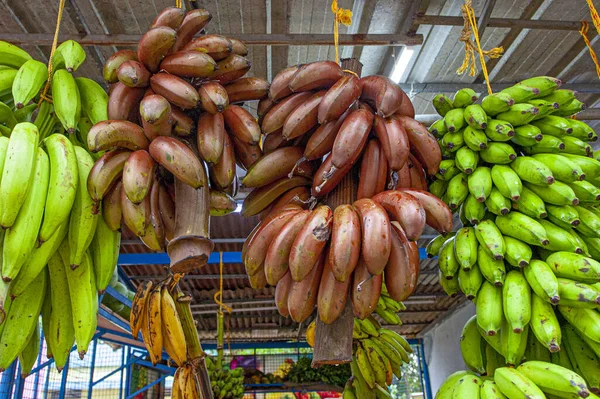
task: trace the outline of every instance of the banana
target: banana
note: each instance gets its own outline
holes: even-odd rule
[[[81,101],[78,87],[73,76],[68,71],[60,69],[53,74],[52,81],[52,96],[55,113],[66,131],[70,134],[74,134],[81,115]]]
[[[103,217],[99,217],[93,239],[90,245],[90,253],[92,257],[96,283],[99,292],[101,295],[109,284],[115,270],[119,253],[121,238],[121,233],[113,230],[108,226]]]
[[[70,248],[70,266],[76,268],[82,260],[85,252],[91,243],[96,227],[98,215],[94,213],[95,204],[87,189],[87,180],[94,163],[94,161],[86,150],[81,147],[76,146],[74,147],[77,163],[79,181],[77,185],[77,189],[69,221],[69,230],[68,237]]]
[[[489,140],[496,142],[506,142],[511,140],[511,138],[515,136],[515,132],[513,126],[509,123],[500,120],[494,119],[489,119],[488,123],[484,129],[485,134]]]
[[[35,247],[37,242],[37,236],[42,220],[46,196],[48,191],[49,177],[49,162],[48,157],[42,149],[38,147],[35,165],[32,178],[30,182],[30,188],[26,194],[24,202],[14,223],[6,232],[4,236],[3,247],[3,256],[2,277],[4,281],[10,281],[15,278]]]
[[[386,118],[397,112],[400,114],[409,114],[412,118],[412,110],[407,109],[404,99],[407,97],[399,85],[387,77],[373,75],[362,78],[360,81],[362,88],[360,99],[364,102],[368,104],[374,105],[375,110],[378,115]],[[290,86],[294,92],[294,82],[297,76],[295,76],[290,83]],[[301,72],[304,67],[300,67]],[[411,103],[407,99],[406,103]],[[297,75],[300,75],[300,71]]]
[[[600,281],[600,263],[583,255],[563,251],[552,253],[546,260],[546,262],[557,276],[560,277],[579,281],[585,283],[589,283],[593,284]]]
[[[18,69],[27,61],[33,58],[24,50],[14,45],[4,41],[0,41],[0,65],[6,66],[12,68]]]
[[[540,91],[538,88],[532,87],[522,83],[520,83],[502,90],[500,93],[505,93],[509,95],[513,99],[515,103],[523,103],[528,101],[540,95]]]
[[[532,156],[532,158],[544,164],[551,172],[554,178],[566,183],[579,181],[580,180],[584,180],[586,175],[578,165],[568,159],[568,158],[558,154],[537,154]]]
[[[550,169],[543,163],[532,157],[522,156],[514,160],[510,165],[510,166],[517,174],[521,180],[536,185],[550,185],[554,183],[555,179]]]
[[[529,78],[522,81],[518,84],[529,86],[534,88],[539,91],[538,97],[542,97],[550,95],[557,89],[562,85],[562,81],[557,78],[546,76],[536,76],[538,77]]]
[[[591,145],[577,138],[569,136],[566,136],[561,138],[564,144],[565,148],[563,149],[564,153],[575,155],[586,156],[592,155],[593,151]]]
[[[578,199],[582,202],[595,202],[600,201],[600,189],[593,184],[587,181],[574,181],[572,182],[568,182],[566,183],[573,191]]]
[[[587,397],[590,393],[583,378],[572,371],[560,366],[550,363],[538,361],[529,361],[524,363],[517,368],[517,371],[532,381],[544,392],[562,397]]]
[[[108,104],[108,96],[103,87],[91,79],[83,77],[77,77],[75,80],[81,100],[81,105],[82,113],[94,124],[108,119],[108,114],[107,110]]]
[[[368,382],[366,378],[371,378],[368,376],[365,378],[361,369],[358,364],[358,358],[357,354],[355,354],[350,365],[351,367],[352,376],[354,377],[352,384],[356,391],[357,397],[368,399],[375,399],[376,396]]]
[[[535,126],[530,124],[526,124],[518,127],[514,129],[515,135],[511,140],[517,144],[523,146],[533,146],[543,139],[543,136],[539,128]]]
[[[89,132],[87,139],[87,145],[90,151],[95,152],[119,148],[128,149],[133,151],[141,149],[148,149],[149,142],[142,128],[138,125],[129,121],[113,120],[107,120],[95,124]]]
[[[495,382],[492,380],[484,380],[481,385],[480,392],[480,399],[504,399],[507,397],[501,393]],[[493,373],[489,375],[493,375]]]
[[[58,370],[62,370],[66,363],[75,340],[74,320],[67,277],[67,264],[63,262],[60,255],[57,251],[48,261],[50,300],[50,305],[52,309],[50,316],[49,328],[44,334],[49,346],[51,347],[55,363]]]
[[[318,108],[318,120],[320,124],[325,124],[329,122],[334,121],[340,117],[355,101],[357,101],[361,93],[361,90],[358,78],[351,74],[347,74],[341,78],[331,87],[323,98]]]
[[[454,109],[453,102],[450,98],[443,94],[438,94],[433,98],[432,102],[435,109],[440,116],[444,117],[450,110]]]
[[[600,340],[600,331],[598,323],[600,319],[598,312],[594,309],[580,308],[559,305],[558,309],[562,316],[575,328],[576,328],[581,337],[596,351],[595,348]]]
[[[518,212],[511,212],[506,215],[496,216],[495,224],[502,234],[508,236],[518,239],[532,245],[543,246],[548,245],[549,241],[544,227],[539,223],[530,217]]]
[[[453,398],[459,399],[464,398],[469,398],[478,399],[480,396],[480,388],[482,381],[479,377],[475,376],[466,376],[458,380],[453,393]]]
[[[467,220],[473,225],[479,224],[479,221],[483,220],[485,213],[485,207],[484,203],[477,200],[475,196],[469,194],[461,206],[461,210]]]
[[[39,232],[39,237],[41,243],[50,238],[55,232],[67,219],[74,203],[79,182],[77,160],[74,147],[68,139],[62,134],[53,134],[43,141],[49,155],[50,169],[50,182],[47,195],[43,222]]]
[[[187,348],[182,325],[173,299],[166,286],[163,286],[161,296],[160,313],[162,328],[163,343],[166,349],[168,348],[167,352],[170,358],[174,360],[177,365],[180,366],[187,360]]]
[[[7,147],[6,154],[11,156],[6,156],[2,170],[3,176],[0,185],[0,217],[0,225],[5,228],[12,226],[26,198],[29,184],[33,178],[36,156],[38,134],[38,130],[32,123],[24,122],[16,125],[12,132],[10,140]]]
[[[40,326],[36,325],[33,330],[33,333],[28,342],[27,345],[19,355],[18,358],[20,366],[21,372],[21,377],[26,378],[31,372],[38,359],[38,355],[40,352]]]
[[[138,335],[142,328],[145,317],[146,302],[150,292],[153,287],[152,281],[146,281],[138,286],[137,290],[132,301],[132,305],[130,317],[130,325],[133,337],[137,340]]]
[[[477,168],[472,174],[468,176],[468,189],[470,194],[474,197],[480,202],[484,202],[490,194],[492,189],[492,180],[491,169],[487,167],[482,167]]]
[[[162,315],[162,297],[161,283],[152,288],[152,289],[148,295],[142,329],[142,334],[151,360],[153,364],[158,363],[162,357],[163,342]]]
[[[438,263],[439,267],[446,279],[450,280],[454,278],[460,267],[454,251],[454,245],[455,237],[451,237],[445,241],[441,248],[439,252],[438,259]]]
[[[506,261],[512,266],[516,267],[523,268],[528,265],[532,258],[532,251],[529,245],[523,242],[512,237],[507,236],[503,236],[506,248],[505,257]]]
[[[154,160],[171,172],[178,179],[184,183],[196,189],[207,184],[206,173],[203,166],[195,153],[182,142],[172,137],[161,136],[154,139],[149,147],[149,152]]]
[[[300,147],[284,147],[275,150],[262,157],[249,168],[246,175],[242,180],[242,184],[247,187],[261,187],[274,182],[290,174],[303,154],[303,149]]]
[[[484,280],[483,276],[479,268],[478,264],[474,264],[468,271],[463,268],[459,269],[458,274],[458,283],[460,290],[464,293],[468,300],[474,301]]]
[[[564,350],[559,350],[561,351],[551,353],[551,361],[552,363],[563,367],[568,369],[573,370],[573,365],[572,365],[567,352],[567,343],[566,339],[563,343],[563,346]]]
[[[461,290],[461,288],[459,284],[459,280],[453,276],[451,280],[447,279],[443,274],[440,269],[438,272],[438,281],[441,286],[446,294],[451,297],[456,297]]]
[[[355,354],[356,358],[356,362],[359,370],[369,388],[373,389],[375,387],[376,379],[375,373],[371,364],[364,349],[359,346],[356,350]]]
[[[398,315],[391,311],[377,307],[376,312],[387,324],[394,325],[401,325],[402,323]]]
[[[455,388],[459,380],[465,377],[472,377],[476,375],[469,371],[457,371],[446,378],[446,379],[442,384],[436,394],[435,399],[452,399]]]
[[[488,163],[495,164],[508,164],[518,157],[512,146],[506,143],[491,142],[487,144],[487,148],[480,150],[480,156],[482,160]]]
[[[443,135],[443,136],[439,142],[441,148],[445,149],[447,152],[451,153],[455,152],[459,149],[462,148],[465,143],[464,138],[463,129],[452,132],[449,132]]]
[[[538,219],[547,217],[548,216],[546,211],[545,202],[536,194],[527,187],[522,187],[521,194],[520,198],[512,203],[512,208],[519,211],[529,217]]]
[[[515,102],[511,95],[505,92],[501,91],[487,96],[482,100],[482,107],[488,116],[494,116],[500,113],[508,111]]]
[[[503,307],[505,317],[511,329],[518,334],[522,332],[524,328],[529,322],[531,318],[531,290],[525,278],[521,272],[513,270],[508,273],[505,279],[503,290]]]
[[[218,62],[214,72],[211,74],[210,79],[214,80],[223,85],[235,81],[245,75],[251,67],[251,62],[245,57],[235,54],[231,54],[230,56]]]
[[[455,235],[455,233],[450,233],[450,234],[446,236],[442,235],[441,234],[432,239],[428,244],[426,248],[427,257],[430,258],[437,257],[439,254],[441,247],[445,241]]]
[[[443,119],[439,119],[432,124],[429,128],[429,130],[437,139],[442,138],[447,132],[447,130],[444,123],[444,119],[442,118]]]
[[[531,104],[523,103],[515,104],[509,108],[509,110],[496,115],[496,118],[505,121],[509,123],[515,127],[527,124],[531,122],[539,113],[539,109]]]
[[[477,323],[485,332],[488,335],[492,336],[497,334],[502,327],[504,315],[503,314],[503,309],[502,288],[494,285],[487,281],[484,281],[477,296],[477,308],[476,306]]]
[[[108,151],[97,160],[89,173],[87,181],[87,189],[93,200],[97,205],[108,194],[118,181],[120,186],[123,184],[119,181],[122,175],[124,167],[132,152],[126,150],[119,149]],[[96,214],[96,207],[94,210]]]
[[[561,154],[570,160],[578,165],[583,171],[588,178],[595,176],[599,176],[600,172],[600,161],[590,157],[570,154]]]
[[[556,102],[552,102],[540,99],[535,99],[528,102],[530,104],[538,108],[539,110],[538,115],[534,119],[534,121],[542,119],[549,115],[550,115],[557,111],[560,105]]]
[[[378,353],[377,348],[372,342],[371,340],[367,339],[361,342],[363,348],[366,354],[370,365],[373,371],[376,383],[380,385],[386,385],[386,369],[387,357],[383,356]]]
[[[572,134],[573,130],[570,124],[567,119],[557,116],[550,115],[542,119],[531,122],[532,125],[538,127],[543,135],[547,135],[556,137],[562,139],[566,136]]]
[[[124,164],[122,178],[123,189],[129,200],[135,204],[140,204],[150,192],[155,173],[156,164],[148,152],[144,150],[139,150],[130,154]]]
[[[56,49],[52,58],[53,70],[56,71],[61,68],[65,68],[70,73],[76,71],[81,64],[85,61],[86,53],[82,46],[77,42],[73,40],[67,40],[59,45]]]
[[[200,96],[197,90],[186,81],[176,76],[162,72],[153,75],[150,79],[150,87],[154,93],[162,96],[174,105],[184,110],[196,108],[200,101]]]
[[[484,250],[496,260],[502,260],[506,250],[502,234],[496,225],[492,220],[484,220],[475,226],[475,234],[478,241]]]
[[[29,340],[33,334],[33,330],[38,326],[38,319],[45,297],[47,282],[47,272],[44,271],[38,275],[21,296],[11,301],[7,316],[5,321],[2,325],[0,344],[4,348],[0,352],[0,370],[4,371],[8,368],[27,345]]]
[[[14,79],[12,86],[12,93],[16,109],[21,109],[36,97],[48,79],[48,70],[46,65],[41,62],[34,60],[28,60],[20,67]]]
[[[452,104],[454,108],[464,108],[471,105],[475,103],[480,96],[473,90],[468,88],[464,88],[459,90],[455,94],[453,98]]]
[[[228,96],[225,88],[216,82],[205,82],[198,89],[200,105],[203,109],[211,114],[215,114],[224,111],[229,104]],[[232,130],[238,126],[231,123]],[[256,123],[250,123],[249,126],[256,127]],[[232,110],[238,110],[236,105]],[[254,120],[250,121],[254,122]]]
[[[504,165],[494,165],[491,170],[491,178],[495,187],[498,189],[503,196],[514,201],[518,201],[522,191],[522,182],[519,176],[511,167]]]
[[[488,119],[486,114],[484,110],[481,106],[476,104],[472,104],[467,106],[464,110],[464,118],[468,125],[475,129],[480,129],[485,130],[488,124]]]
[[[454,242],[454,250],[456,259],[461,266],[461,269],[468,270],[476,264],[477,260],[477,249],[478,243],[475,231],[473,228],[467,227],[463,227],[457,231]]]
[[[494,381],[501,392],[509,398],[517,398],[542,399],[547,398],[536,384],[517,369],[503,367],[496,369],[494,376]]]
[[[136,88],[148,87],[151,74],[142,63],[134,60],[126,61],[120,65],[117,71],[117,76],[120,82],[129,87]]]
[[[477,317],[473,316],[464,325],[460,338],[460,348],[463,359],[468,368],[474,372],[481,374],[485,374],[485,348],[487,344],[479,332],[477,325]]]
[[[581,339],[575,329],[571,326],[568,325],[564,327],[565,338],[568,343],[564,345],[573,368],[572,369],[585,379],[588,387],[591,392],[598,393],[600,390],[600,361],[583,339]]]
[[[567,121],[570,125],[573,130],[572,135],[574,137],[584,141],[595,141],[594,138],[597,140],[597,136],[593,129],[586,123],[582,121],[575,119],[571,119],[567,119]]]
[[[487,207],[488,211],[496,215],[505,215],[510,211],[511,207],[511,201],[507,198],[502,195],[498,189],[494,187],[491,192],[485,203]]]
[[[471,174],[476,169],[479,160],[479,156],[477,152],[472,150],[467,147],[461,147],[456,154],[456,167],[467,174]]]
[[[289,268],[293,279],[298,282],[304,279],[316,264],[320,256],[325,250],[325,246],[330,236],[333,219],[333,211],[327,206],[320,206],[313,210],[296,236],[290,250],[289,263]],[[252,262],[248,260],[245,262],[247,268],[252,267],[248,264]],[[319,232],[316,236],[314,232]],[[256,262],[257,266],[261,262]],[[386,227],[389,229],[389,223]],[[385,263],[388,262],[386,257]]]
[[[461,108],[456,108],[458,109],[453,109],[448,111],[444,116],[444,123],[447,131],[451,133],[456,132],[462,129],[466,125],[465,116],[464,117],[465,110]],[[476,128],[481,128],[479,127],[473,127]]]
[[[583,249],[575,238],[567,231],[546,220],[539,220],[538,222],[543,226],[550,242],[545,248],[551,251],[564,251],[575,252],[579,254],[584,253]]]
[[[593,286],[568,279],[558,278],[559,288],[559,294],[561,298],[561,301],[566,300],[574,303],[578,302],[600,304],[600,292],[596,290]]]
[[[502,286],[504,282],[506,271],[505,266],[503,261],[495,259],[480,245],[478,248],[477,256],[478,258],[478,265],[481,273],[485,278],[489,282],[497,286]]]
[[[528,340],[530,333],[530,329],[528,325],[526,325],[521,333],[514,332],[510,327],[509,323],[505,321],[500,332],[502,347],[502,352],[505,359],[505,363],[512,366],[519,365],[523,359],[527,348]]]
[[[474,151],[480,151],[487,148],[488,139],[483,130],[474,129],[468,126],[462,131],[463,140],[465,145],[469,148]]]
[[[552,136],[548,135],[544,135],[537,143],[530,147],[523,147],[524,152],[531,155],[541,153],[562,153],[565,148],[565,143],[559,138]]]

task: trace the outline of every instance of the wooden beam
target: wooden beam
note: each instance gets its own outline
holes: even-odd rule
[[[503,39],[499,46],[504,49],[505,53],[515,41],[519,35],[523,28],[512,28],[506,35]],[[532,0],[525,8],[523,12],[519,18],[525,20],[530,20],[539,8],[544,2],[544,0]],[[488,74],[492,75],[491,74],[493,70],[499,62],[501,58],[488,59],[486,65],[488,70]],[[481,70],[474,83],[482,83],[484,78]],[[488,25],[489,27],[489,20]]]
[[[579,31],[581,27],[581,21],[545,20],[533,20],[498,18],[490,18],[487,26],[495,28],[512,28],[531,29],[552,30]],[[419,24],[426,25],[463,26],[464,22],[463,17],[453,16],[422,15],[415,18],[415,22]]]
[[[247,34],[243,35],[226,33],[222,35],[242,40],[247,45],[264,45],[279,46],[302,45],[334,45],[333,35],[329,34]],[[339,45],[372,46],[411,46],[423,44],[423,35],[409,36],[405,34],[352,34],[350,35],[339,35]],[[83,36],[64,34],[59,36],[59,42],[67,40],[76,40],[83,46],[118,46],[137,45],[142,35],[115,34],[111,35],[93,34]],[[53,40],[53,34],[17,33],[0,33],[0,39],[17,45],[51,45]]]
[[[548,72],[548,76],[559,76],[562,71],[570,64],[573,59],[581,53],[586,47],[584,39],[580,37],[575,43],[564,55]]]
[[[480,18],[479,18],[477,27],[478,29],[479,37],[482,38],[486,27],[487,27],[491,14],[497,0],[486,0],[483,7]]]
[[[271,3],[271,30],[270,34],[288,34],[291,4],[286,1],[277,1],[269,0]],[[288,55],[289,47],[285,46],[278,46],[274,47],[271,47],[271,56],[269,60],[266,61],[270,63],[270,71],[269,82],[282,70],[288,66]]]

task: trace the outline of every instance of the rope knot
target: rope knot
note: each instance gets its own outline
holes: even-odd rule
[[[341,23],[349,27],[352,23],[352,11],[348,9],[345,9],[338,7],[338,0],[332,0],[331,10],[334,15],[334,42],[336,62],[338,65],[340,61],[339,56],[339,24]]]

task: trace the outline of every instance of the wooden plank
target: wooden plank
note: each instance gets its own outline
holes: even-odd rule
[[[529,29],[552,30],[578,31],[581,27],[581,21],[545,20],[516,19],[500,18],[490,18],[487,26],[497,28],[514,28]],[[426,25],[463,26],[464,22],[463,17],[430,15],[422,15],[415,18],[415,23]],[[591,24],[593,22],[587,21]]]
[[[301,45],[333,45],[333,36],[329,34],[248,34],[244,35],[223,33],[223,35],[244,41],[248,45],[267,45],[278,46]],[[349,35],[340,35],[339,45],[374,46],[411,46],[423,44],[423,35],[417,35],[410,37],[404,34],[353,34]],[[121,34],[103,35],[94,34],[82,36],[70,34],[63,34],[59,36],[59,41],[76,40],[83,46],[108,46],[115,45],[119,46],[132,45],[137,45],[142,35]],[[0,39],[18,45],[51,45],[53,40],[53,34],[23,33],[0,33]]]
[[[287,34],[289,29],[290,13],[290,9],[289,2],[285,1],[271,1],[271,34]],[[270,65],[270,66],[267,78],[270,82],[274,76],[283,69],[288,66],[288,54],[289,50],[288,46],[278,46],[270,48],[271,56],[267,61]]]
[[[486,0],[484,5],[477,25],[479,37],[482,38],[486,27],[487,27],[491,14],[497,0]]]
[[[548,76],[558,76],[571,62],[578,54],[586,48],[585,42],[583,38],[579,38],[577,41],[564,55],[547,73]]]

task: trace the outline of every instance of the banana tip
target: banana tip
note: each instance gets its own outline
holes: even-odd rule
[[[503,260],[504,258],[505,257],[501,254],[496,254],[495,256],[494,254],[494,259],[497,260]]]
[[[12,281],[12,278],[7,276],[2,276],[2,280],[5,282],[7,282],[7,283]]]
[[[515,328],[514,327],[513,332],[517,334],[521,334],[523,331],[523,329],[521,328]]]
[[[489,336],[494,336],[496,335],[496,331],[492,330],[490,330],[485,333]]]
[[[571,223],[571,226],[576,227],[574,226],[579,226],[579,222],[580,223],[582,222],[578,219],[575,219],[577,220],[573,220]]]
[[[578,205],[580,201],[579,200],[578,198],[574,198],[572,201],[572,205]]]
[[[555,180],[553,176],[548,176],[547,179],[546,178],[548,184],[553,184]]]
[[[19,102],[20,103],[18,103],[14,106],[18,109],[22,109],[24,106],[24,104]]]
[[[71,270],[75,270],[80,266],[77,264],[71,264],[70,266]]]
[[[453,276],[446,276],[446,280],[453,280]]]
[[[80,360],[83,360],[85,356],[86,352],[85,350],[81,350],[83,351],[79,351],[79,356]]]
[[[557,304],[558,304],[560,300],[560,296],[556,295],[552,297],[551,296],[550,301],[551,303],[556,305]]]

